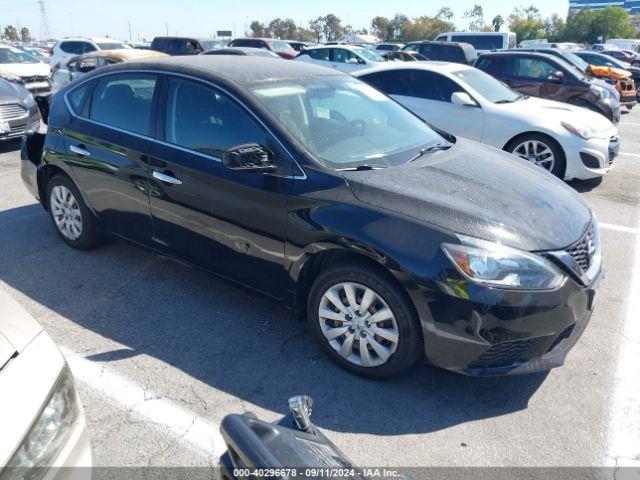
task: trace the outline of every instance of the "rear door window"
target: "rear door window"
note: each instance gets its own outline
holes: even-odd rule
[[[481,50],[504,49],[504,41],[502,35],[453,35],[451,38],[452,41],[457,42],[470,43],[476,50]]]
[[[156,83],[155,75],[138,74],[134,75],[112,75],[99,80],[92,97],[89,118],[95,121],[131,132],[146,135],[151,135],[151,114],[153,97]]]
[[[319,48],[321,49],[316,49],[308,51],[307,54],[312,58],[316,60],[325,61],[329,62],[330,60],[330,50],[332,49],[326,48]]]
[[[91,52],[97,49],[91,44],[87,42],[79,41],[65,41],[60,44],[60,49],[64,52],[70,54],[79,55],[85,53]]]

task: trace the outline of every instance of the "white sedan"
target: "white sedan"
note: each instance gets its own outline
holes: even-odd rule
[[[294,58],[294,61],[300,61],[330,67],[346,73],[351,73],[386,62],[385,59],[373,51],[363,47],[350,45],[324,45],[326,46],[315,47],[304,50],[301,54]]]
[[[92,457],[84,414],[68,366],[54,342],[38,323],[14,300],[0,290],[0,393],[0,477],[4,480],[31,478],[82,479],[91,477],[91,468],[56,468],[61,467],[92,467]]]
[[[494,78],[475,68],[459,64],[440,62],[415,62],[410,64],[394,63],[355,72],[355,76],[387,94],[432,125],[450,134],[478,141],[510,152],[538,165],[563,179],[588,179],[602,176],[612,168],[619,149],[618,129],[605,117],[589,110],[564,103],[524,96],[514,91]]]

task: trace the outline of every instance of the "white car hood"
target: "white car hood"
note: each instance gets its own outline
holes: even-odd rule
[[[38,63],[22,63],[0,64],[0,71],[12,73],[21,77],[40,76],[48,76],[50,73],[51,67],[47,64],[40,62]]]
[[[510,103],[494,105],[504,113],[509,113],[522,120],[524,115],[530,124],[547,125],[554,123],[558,124],[563,121],[574,123],[587,126],[598,131],[608,131],[614,129],[614,126],[607,118],[600,114],[584,108],[565,103],[533,97]]]
[[[43,329],[41,325],[16,301],[0,289],[0,369],[15,355],[23,351],[28,345]]]

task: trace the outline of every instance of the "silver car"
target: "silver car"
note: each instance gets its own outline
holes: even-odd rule
[[[38,107],[32,94],[20,85],[0,78],[0,141],[13,139],[21,137],[23,134],[38,131],[40,124],[40,115]]]

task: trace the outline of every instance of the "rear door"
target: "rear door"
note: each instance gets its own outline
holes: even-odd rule
[[[284,247],[287,193],[290,186],[291,162],[284,151],[245,108],[220,90],[208,84],[177,77],[168,77],[163,95],[165,111],[160,117],[159,138],[150,161],[150,200],[154,229],[154,242],[162,251],[276,297],[281,296],[281,287],[284,276]],[[266,146],[273,154],[279,170],[273,174],[238,172],[225,168],[221,162],[222,153],[229,147],[252,142]]]
[[[147,155],[153,138],[155,122],[154,101],[158,79],[154,74],[123,73],[103,76],[71,90],[67,98],[75,113],[65,133],[66,160],[70,164],[83,195],[101,222],[110,232],[142,244],[150,244],[152,235],[147,183]]]

